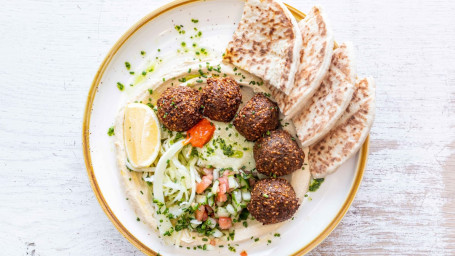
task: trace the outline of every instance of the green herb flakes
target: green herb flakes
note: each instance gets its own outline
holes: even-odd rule
[[[113,126],[109,128],[107,134],[109,135],[107,136],[111,136],[115,135],[114,128]]]
[[[122,83],[118,82],[117,81],[117,86],[120,91],[123,91],[124,89],[124,85]]]
[[[314,192],[318,190],[323,182],[324,182],[324,178],[319,178],[321,179],[316,179],[312,180],[310,185],[309,187],[309,191]]]

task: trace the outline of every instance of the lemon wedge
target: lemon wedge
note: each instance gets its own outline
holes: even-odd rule
[[[145,104],[137,103],[131,103],[126,106],[125,111],[123,127],[124,129],[124,136],[126,152],[130,163],[134,168],[148,167],[153,163],[157,156],[160,148],[161,138],[159,122],[157,117],[153,110]]]

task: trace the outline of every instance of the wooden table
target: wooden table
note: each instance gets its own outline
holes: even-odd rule
[[[147,13],[166,2],[162,0],[120,1],[81,0],[61,1],[3,1],[0,10],[0,169],[0,255],[141,255],[139,251],[120,235],[101,210],[89,184],[82,155],[81,142],[81,125],[86,97],[93,77],[104,56],[119,37],[134,23]],[[372,75],[377,80],[377,117],[371,133],[371,151],[363,183],[351,208],[337,229],[310,254],[315,255],[455,255],[455,2],[449,0],[427,1],[422,0],[316,1],[289,0],[288,3],[304,11],[317,2],[328,12],[338,42],[349,40],[354,42],[357,55],[359,76]]]

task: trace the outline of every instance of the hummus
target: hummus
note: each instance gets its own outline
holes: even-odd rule
[[[171,86],[188,86],[197,89],[206,87],[206,78],[212,76],[228,76],[234,78],[242,88],[242,104],[246,103],[254,94],[260,92],[269,94],[268,90],[259,78],[230,65],[214,61],[209,64],[205,62],[197,63],[186,63],[156,80],[141,84],[141,90],[124,102],[123,106],[133,102],[144,103],[155,109],[158,98],[165,89]],[[140,171],[150,172],[154,169],[147,168],[136,171],[127,167],[128,165],[123,136],[124,106],[119,111],[115,126],[115,142],[117,162],[122,177],[125,190],[140,220],[153,229],[158,230],[158,220],[152,197],[152,189]],[[241,136],[236,137],[234,127],[227,129],[228,124],[215,122],[216,127],[223,127],[215,132],[214,138],[218,137],[229,138],[238,145],[239,157],[233,160],[221,157],[217,154],[199,159],[197,163],[204,167],[210,164],[219,168],[231,168],[238,169],[244,165],[248,170],[254,168],[253,149],[254,143],[245,141]],[[228,241],[225,236],[216,239],[216,244],[219,245],[236,242],[264,235],[275,231],[291,220],[266,226],[255,220],[247,219],[248,225],[238,222],[233,224],[235,235]],[[308,149],[305,149],[305,161],[304,168],[297,170],[293,174],[283,177],[290,181],[294,188],[297,196],[301,203],[308,190],[310,179],[310,173],[308,165]],[[175,233],[178,238],[171,241],[163,235],[165,241],[179,245],[198,245],[207,244],[207,240],[203,241],[197,233],[184,229]],[[282,126],[286,130],[294,137],[296,133],[292,123]],[[198,149],[200,154],[206,154],[206,148]]]

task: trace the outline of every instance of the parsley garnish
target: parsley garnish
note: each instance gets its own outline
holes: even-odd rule
[[[117,81],[117,86],[120,91],[123,91],[124,89],[124,85],[122,83],[118,82]]]
[[[115,135],[114,128],[113,126],[109,128],[107,134],[109,135],[107,136],[111,136]]]

